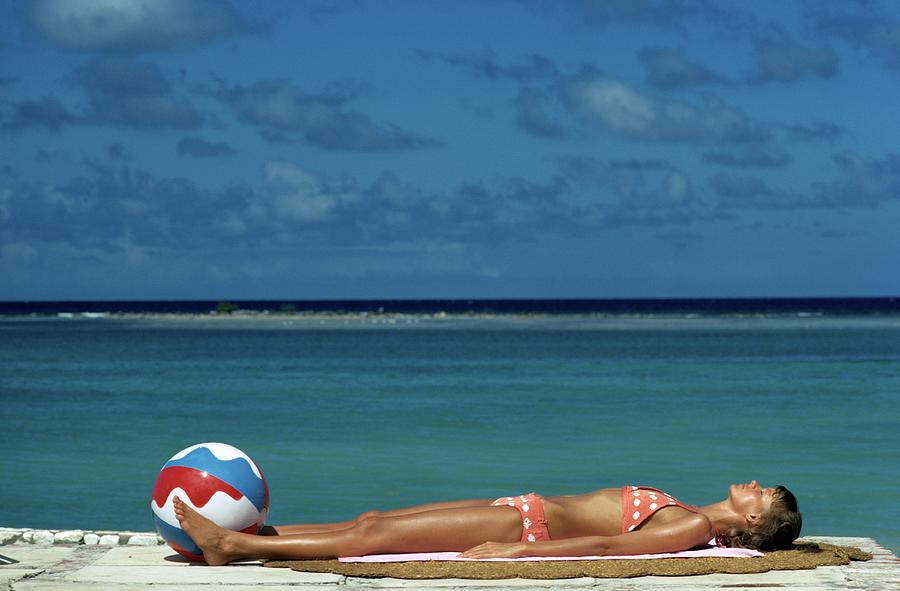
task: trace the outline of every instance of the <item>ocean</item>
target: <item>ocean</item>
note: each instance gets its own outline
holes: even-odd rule
[[[757,479],[764,485],[785,484],[798,496],[806,534],[873,537],[896,552],[900,542],[897,467],[900,463],[900,327],[896,299],[824,305],[748,300],[750,308],[727,303],[605,309],[600,304],[561,311],[517,301],[486,306],[433,304],[428,308],[378,301],[356,309],[338,306],[281,308],[294,314],[268,315],[261,311],[285,304],[236,305],[249,313],[227,318],[209,316],[210,302],[193,309],[110,303],[2,303],[0,321],[0,525],[14,527],[152,530],[150,491],[158,471],[172,454],[196,442],[219,441],[236,445],[256,460],[265,474],[271,491],[270,524],[343,520],[365,510],[460,498],[493,497],[531,491],[553,496],[633,483],[656,486],[689,503],[703,504],[723,499],[730,483]]]

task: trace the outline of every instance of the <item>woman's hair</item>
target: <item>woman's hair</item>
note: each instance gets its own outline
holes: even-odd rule
[[[766,551],[790,549],[794,541],[800,534],[802,519],[795,496],[786,488],[778,485],[770,509],[762,514],[759,522],[746,530],[733,527],[726,533],[717,536],[717,543],[723,546],[748,548]]]

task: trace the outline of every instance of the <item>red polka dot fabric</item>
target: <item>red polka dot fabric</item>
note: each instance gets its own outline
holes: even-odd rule
[[[523,529],[521,541],[526,542],[546,541],[551,539],[543,507],[543,497],[532,492],[527,494],[513,497],[502,497],[492,502],[492,506],[508,506],[516,508],[522,517]]]
[[[624,486],[622,490],[622,509],[623,513],[622,524],[622,532],[626,533],[636,529],[653,514],[661,508],[674,505],[695,512],[696,507],[682,503],[670,495],[654,488],[641,486]]]

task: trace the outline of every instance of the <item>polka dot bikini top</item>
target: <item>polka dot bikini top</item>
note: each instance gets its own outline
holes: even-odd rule
[[[677,506],[693,512],[697,512],[697,507],[690,505],[685,505],[670,495],[654,488],[641,486],[624,486],[622,490],[622,508],[623,512],[622,527],[622,532],[626,533],[632,531],[638,527],[659,509],[669,506]]]

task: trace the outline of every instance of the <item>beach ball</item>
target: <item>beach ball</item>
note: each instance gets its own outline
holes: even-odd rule
[[[191,560],[203,561],[202,551],[181,528],[175,515],[173,497],[177,496],[204,516],[226,529],[255,534],[264,526],[269,506],[269,494],[266,481],[257,464],[242,451],[228,444],[211,442],[194,445],[177,453],[163,465],[153,487],[151,506],[157,530],[173,550]]]

